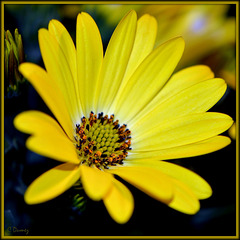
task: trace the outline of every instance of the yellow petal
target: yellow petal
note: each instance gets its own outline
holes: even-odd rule
[[[172,184],[169,178],[163,173],[162,172],[152,168],[147,167],[131,166],[125,166],[127,167],[122,167],[113,169],[109,169],[108,172],[115,174],[119,176],[133,185],[145,193],[154,198],[165,203],[169,203],[172,200],[173,196],[173,189]]]
[[[195,65],[197,66],[192,66],[184,69],[174,74],[173,75],[161,91],[158,96],[157,102],[159,100],[163,101],[166,97],[168,98],[183,90],[203,81],[214,78],[214,74],[208,66],[202,65]]]
[[[94,100],[96,88],[97,81],[102,63],[103,55],[103,48],[100,33],[96,24],[92,18],[89,14],[83,12],[77,16],[77,33],[76,38],[78,75],[80,98],[83,108],[84,116],[87,116],[92,111],[96,112],[96,107],[94,104]]]
[[[77,73],[76,54],[76,49],[74,45],[73,41],[70,35],[66,29],[64,25],[62,25],[62,23],[57,20],[54,19],[50,21],[49,24],[48,29],[49,27],[49,32],[54,36],[59,45],[59,46],[65,57],[67,62],[69,63],[69,67],[73,78],[75,82],[77,77]]]
[[[100,76],[97,87],[96,100],[98,103],[98,112],[102,111],[107,114],[110,106],[118,90],[125,73],[132,49],[135,37],[136,31],[137,17],[135,11],[130,11],[120,22],[116,28],[109,42],[104,58]]]
[[[66,136],[59,124],[51,117],[48,115],[42,112],[31,110],[33,111],[29,111],[23,112],[17,115],[14,120],[14,126],[19,130],[25,133],[37,135],[47,135],[45,134],[53,135],[57,134],[58,135],[60,134],[61,136],[66,137]]]
[[[182,91],[194,85],[206,80],[211,79],[215,76],[214,75],[210,68],[206,66],[202,65],[197,65],[195,66],[189,67],[175,73],[161,90],[151,102],[140,112],[133,118],[132,122],[134,122],[136,118],[138,120],[142,117],[146,115],[151,112],[154,108],[173,96]],[[200,96],[199,99],[200,101]]]
[[[124,78],[124,81],[129,78],[139,65],[152,50],[154,46],[155,41],[157,32],[157,23],[156,19],[148,14],[145,14],[138,20],[137,25],[136,35],[131,55],[127,67]]]
[[[191,189],[198,199],[204,199],[210,197],[212,194],[212,190],[209,184],[201,177],[195,173],[185,168],[175,164],[163,161],[154,161],[147,159],[144,160],[132,160],[128,162],[129,167],[130,166],[139,166],[148,168],[160,171],[172,179],[172,178],[184,183],[185,184]]]
[[[80,168],[81,172],[81,180],[85,191],[88,196],[93,200],[98,201],[102,199],[107,193],[112,185],[113,178],[112,175],[97,169],[97,168],[88,167],[82,164]]]
[[[228,131],[229,136],[234,140],[236,140],[236,123],[234,123]]]
[[[76,53],[76,49],[72,39],[70,35],[66,29],[64,25],[57,20],[54,19],[49,22],[49,31],[55,38],[61,50],[65,57],[67,63],[68,63],[71,74],[74,81],[74,85],[76,89],[76,94],[78,100],[79,98],[79,93],[77,75],[77,66]]]
[[[183,158],[197,156],[213,152],[223,148],[230,144],[231,142],[230,138],[223,136],[216,136],[205,140],[201,141],[190,144],[178,146],[179,147],[172,147],[170,148],[153,151],[138,151],[133,149],[129,155],[127,159],[131,160],[132,159],[141,159],[162,160],[174,159]]]
[[[24,197],[25,200],[27,204],[36,204],[44,202],[52,199],[58,196],[64,192],[68,189],[79,179],[80,175],[79,167],[74,164],[68,163],[64,163],[46,172],[33,181],[26,191]]]
[[[72,141],[71,141],[66,137],[61,136],[63,135],[57,134],[52,135],[46,134],[44,135],[38,135],[29,137],[26,142],[26,145],[28,149],[39,154],[59,161],[75,163],[78,164],[80,161],[77,154],[76,149]]]
[[[24,63],[20,65],[19,69],[22,74],[33,86],[42,98],[52,112],[55,116],[70,138],[73,138],[73,133],[74,125],[72,125],[72,122],[62,93],[58,87],[44,69],[34,64],[30,63]]]
[[[229,116],[224,114],[211,112],[194,114],[181,117],[167,121],[154,128],[154,131],[150,129],[147,133],[143,132],[141,137],[135,138],[132,142],[132,148],[139,151],[143,151],[158,150],[162,149],[175,147],[183,145],[189,144],[207,139],[215,136],[225,131],[232,125],[233,121]]]
[[[201,82],[183,90],[172,96],[164,101],[160,101],[153,110],[144,116],[144,114],[137,119],[135,121],[131,130],[141,134],[139,129],[144,129],[145,133],[146,132],[154,128],[162,122],[172,118],[174,118],[189,114],[190,113],[200,113],[204,112],[208,110],[222,97],[226,90],[227,86],[224,80],[220,79],[210,79]]]
[[[190,189],[184,184],[179,181],[172,179],[172,180],[174,187],[174,197],[172,201],[168,204],[168,206],[176,210],[186,214],[196,214],[199,210],[200,209],[200,205],[199,201]]]
[[[132,215],[134,208],[134,200],[132,195],[128,188],[120,182],[116,180],[114,180],[111,188],[107,194],[103,199],[105,205],[111,217],[118,223],[123,224],[127,222],[130,218]]]
[[[116,100],[117,102],[120,97],[121,97],[121,93],[125,91],[125,87],[128,82],[129,79],[134,72],[140,64],[145,58],[152,50],[155,42],[157,30],[157,23],[155,18],[147,14],[145,14],[138,20],[137,24],[137,28],[136,35],[132,51],[127,67],[123,80],[119,89],[112,105],[114,106]],[[115,111],[112,109],[110,109],[110,113],[111,112]]]
[[[76,92],[77,90],[75,87],[74,81],[69,64],[63,52],[56,39],[48,30],[44,29],[39,29],[39,44],[42,56],[47,72],[59,87],[60,88],[65,100],[71,117],[73,122],[76,123],[82,115],[81,108],[77,100],[77,96]]]
[[[114,110],[118,115],[120,119],[124,119],[125,122],[128,122],[149,103],[160,90],[169,78],[175,68],[181,57],[184,49],[184,41],[181,37],[177,37],[168,41],[161,45],[145,58],[143,62],[139,66],[133,74],[129,80],[126,86],[119,99],[114,106],[115,110]]]

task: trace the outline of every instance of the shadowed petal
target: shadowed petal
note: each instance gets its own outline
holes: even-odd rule
[[[121,224],[125,223],[129,220],[132,215],[134,208],[134,200],[132,195],[128,188],[120,182],[116,180],[114,180],[111,188],[104,198],[103,199],[105,205],[110,215],[116,222]]]
[[[182,182],[185,184],[193,191],[197,198],[202,199],[203,199],[207,198],[211,196],[212,192],[210,185],[201,177],[195,173],[185,168],[175,164],[163,161],[152,161],[148,159],[144,159],[146,160],[134,160],[128,161],[128,165],[133,166],[139,166],[143,167],[150,168],[149,172],[151,172],[151,168],[152,169],[160,171],[165,174],[172,179],[172,178]]]
[[[105,172],[101,171],[96,168],[88,167],[82,164],[80,168],[81,172],[81,179],[84,189],[89,197],[94,200],[97,201],[101,200],[107,193],[112,185],[113,178],[112,175]]]
[[[173,182],[174,188],[174,197],[172,201],[168,204],[168,206],[183,213],[190,214],[195,214],[199,211],[200,207],[200,205],[199,201],[195,195],[193,193],[186,185],[181,182],[174,179],[170,180]]]
[[[170,180],[167,175],[163,174],[161,171],[151,168],[146,167],[132,166],[129,167],[125,166],[127,167],[122,167],[108,170],[108,172],[115,174],[119,176],[150,196],[156,199],[165,203],[169,203],[172,200],[173,196],[173,189],[172,184]]]

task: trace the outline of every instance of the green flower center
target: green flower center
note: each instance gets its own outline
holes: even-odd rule
[[[76,134],[75,138],[76,142],[76,146],[79,157],[81,160],[81,164],[85,164],[89,166],[94,165],[99,169],[108,168],[108,166],[115,166],[118,164],[123,164],[123,160],[127,157],[129,149],[131,150],[130,146],[131,144],[131,132],[124,123],[121,127],[118,120],[114,121],[114,115],[109,116],[107,115],[103,116],[103,113],[95,114],[91,112],[88,118],[83,117],[81,120],[81,124],[76,124]]]

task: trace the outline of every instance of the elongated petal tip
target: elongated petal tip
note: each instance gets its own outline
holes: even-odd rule
[[[167,47],[167,45],[171,46],[170,43],[171,45],[172,43],[172,47],[176,47],[174,46],[178,47],[176,48],[179,55],[182,56],[183,53],[185,48],[185,41],[183,37],[181,36],[177,36],[173,38],[172,38],[158,46],[166,45]]]
[[[92,18],[88,13],[84,12],[80,12],[77,16],[77,21],[81,18],[83,17],[87,17],[90,18],[88,17]]]
[[[170,41],[175,41],[177,45],[178,43],[179,47],[179,49],[180,47],[183,51],[185,47],[185,41],[183,37],[182,36],[178,36],[176,37],[175,37],[169,40]]]
[[[137,14],[135,10],[131,10],[124,16],[129,16],[127,15],[132,16],[138,17],[137,16]]]
[[[195,195],[191,190],[191,189],[181,182],[175,179],[171,179],[174,184],[174,197],[172,201],[168,204],[168,206],[174,208],[174,209],[186,214],[192,215],[197,213],[198,212],[200,208],[200,205],[199,201]]]
[[[19,125],[19,118],[21,117],[21,113],[19,114],[14,118],[13,123],[14,127],[19,130],[20,130]]]
[[[48,25],[48,29],[52,28],[50,27],[52,26],[60,24],[62,25],[61,22],[57,21],[59,20],[53,19],[51,20],[50,20]]]
[[[19,65],[19,71],[27,80],[31,82],[32,76],[32,75],[37,78],[36,70],[37,72],[38,70],[39,69],[45,73],[47,72],[42,68],[35,64],[30,62],[25,62]]]
[[[120,182],[114,179],[113,183],[114,183],[109,191],[103,200],[106,207],[110,215],[117,223],[122,224],[126,223],[130,218],[132,215],[134,208],[134,200],[132,195],[128,188]]]
[[[82,19],[86,19],[84,20],[88,19],[93,20],[95,22],[92,16],[86,12],[80,12],[77,16],[77,22],[81,20]]]
[[[38,31],[38,36],[39,42],[40,44],[40,39],[42,39],[45,35],[46,33],[47,35],[48,31],[46,28],[40,28]]]
[[[48,29],[50,33],[56,36],[59,34],[61,36],[67,33],[67,31],[64,25],[59,21],[55,19],[53,19],[49,22],[48,27]]]
[[[127,18],[131,19],[133,21],[134,19],[136,23],[137,19],[137,14],[135,10],[130,10],[121,20],[118,25],[120,25],[124,20],[125,22]]]
[[[18,70],[19,68],[19,72],[26,77],[26,76],[28,72],[28,68],[29,64],[32,64],[30,63],[27,62],[20,64]]]

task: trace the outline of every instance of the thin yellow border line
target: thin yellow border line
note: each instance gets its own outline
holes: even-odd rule
[[[1,237],[3,237],[4,231],[4,187],[4,41],[1,41],[1,50],[2,48],[3,52],[1,52],[1,96],[1,120],[1,224],[2,222],[1,231]],[[1,39],[4,40],[4,5],[5,4],[1,3]]]
[[[144,1],[126,1],[69,1],[70,2],[62,1],[45,1],[41,2],[33,1],[24,1],[20,2],[16,1],[1,1],[1,39],[4,39],[4,5],[9,4],[76,4],[147,4],[145,5],[154,4],[183,4],[181,5],[188,4],[194,5],[201,4],[207,4],[205,5],[214,4],[236,4],[236,114],[236,180],[236,236],[4,236],[4,224],[2,224],[1,229],[1,238],[4,239],[47,239],[99,239],[123,239],[121,238],[135,239],[200,239],[206,238],[210,239],[239,239],[239,172],[239,151],[238,147],[239,141],[239,78],[239,72],[238,68],[239,64],[239,24],[238,25],[239,17],[239,5],[238,1],[228,1],[224,2],[218,1],[197,1],[193,2],[181,1],[163,1],[165,2],[151,1],[148,2]],[[2,194],[1,211],[2,212],[1,217],[2,223],[4,223],[4,160],[3,162],[4,156],[4,104],[4,50],[1,56],[1,67],[2,71],[1,76],[1,108],[2,117],[1,126],[1,148],[2,152],[1,157],[1,179],[2,183],[1,194]],[[4,49],[4,40],[1,44],[2,49]]]
[[[225,237],[219,236],[195,236],[21,236],[17,237],[13,236],[7,236],[2,239],[27,239],[25,238],[34,239],[45,239],[43,238],[52,239],[121,239],[125,238],[130,239],[194,239],[201,239],[205,238],[212,239],[234,239],[238,238],[234,236],[223,236]]]
[[[239,3],[237,3],[236,6],[236,51],[236,183],[237,181],[236,188],[236,233],[239,238],[239,148],[238,150],[239,142],[239,67],[238,69],[239,63]]]
[[[157,1],[111,1],[65,1],[40,1],[42,2],[34,1],[20,1],[22,2],[16,1],[2,1],[3,4],[144,4],[148,5],[153,4],[167,4],[171,5],[178,4],[185,5],[183,4],[193,5],[204,4],[208,5],[213,4],[217,5],[218,4],[238,4],[238,1],[193,1],[195,2],[187,1],[163,1],[165,2]]]

